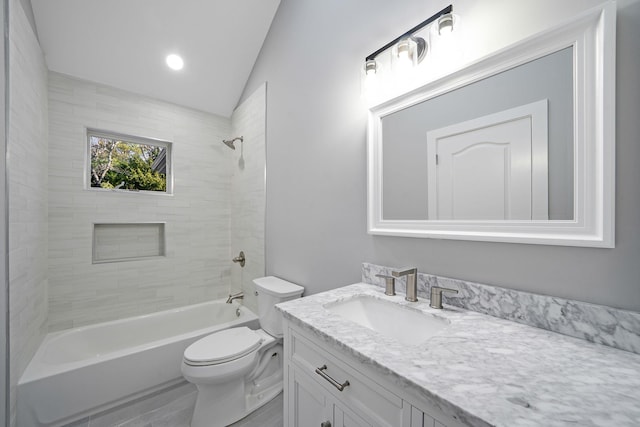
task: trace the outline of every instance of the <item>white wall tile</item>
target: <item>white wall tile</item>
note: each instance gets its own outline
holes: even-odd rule
[[[229,289],[229,234],[231,177],[231,154],[220,141],[231,133],[231,120],[54,73],[49,73],[50,144],[49,155],[49,316],[51,331],[146,313],[222,297]],[[136,194],[85,190],[86,127],[173,142],[174,195]],[[166,258],[92,265],[92,223],[145,222],[166,222]]]
[[[233,136],[243,136],[245,141],[241,144],[236,143],[236,150],[234,154],[231,205],[231,241],[232,253],[236,256],[241,250],[245,252],[246,262],[244,269],[237,264],[231,267],[233,289],[237,290],[242,289],[245,295],[244,303],[257,313],[257,304],[254,293],[255,287],[252,280],[265,274],[264,230],[265,218],[265,172],[266,156],[265,137],[266,115],[266,83],[261,86],[235,110],[232,116]]]
[[[143,257],[165,256],[164,223],[105,223],[103,224],[94,224],[93,231],[93,262],[107,262],[115,260],[138,260]]]
[[[7,156],[9,191],[9,263],[10,355],[10,408],[11,426],[15,425],[15,393],[17,381],[31,359],[47,330],[47,140],[48,136],[47,121],[47,71],[42,52],[19,1],[10,1],[9,92],[10,101],[9,134],[7,145]]]

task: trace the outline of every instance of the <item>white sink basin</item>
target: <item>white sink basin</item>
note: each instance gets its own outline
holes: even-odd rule
[[[349,299],[325,304],[324,308],[330,312],[338,315],[345,319],[375,331],[381,334],[392,338],[406,345],[418,345],[448,326],[449,322],[445,319],[417,311],[390,301],[383,300],[367,295],[359,295]]]

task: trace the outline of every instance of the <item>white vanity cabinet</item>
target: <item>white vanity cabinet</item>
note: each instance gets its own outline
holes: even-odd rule
[[[302,369],[293,367],[289,372],[288,385],[288,399],[293,403],[288,414],[286,425],[291,426],[352,427],[364,427],[372,425],[350,411],[342,407],[339,402],[324,390],[316,380],[304,373]]]
[[[284,344],[286,357],[284,363],[285,387],[285,427],[459,427],[460,423],[453,422],[443,415],[425,412],[424,405],[416,404],[415,399],[409,401],[400,388],[377,377],[370,367],[357,362],[353,357],[345,354],[333,344],[326,343],[320,338],[297,327],[289,322],[285,322],[285,339]]]

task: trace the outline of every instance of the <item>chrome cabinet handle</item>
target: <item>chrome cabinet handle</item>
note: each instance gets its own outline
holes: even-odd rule
[[[319,368],[316,368],[315,372],[318,374],[330,383],[340,391],[343,392],[344,388],[350,385],[349,381],[347,380],[343,383],[341,384],[334,379],[325,372],[323,372],[327,369],[327,365],[326,364]]]

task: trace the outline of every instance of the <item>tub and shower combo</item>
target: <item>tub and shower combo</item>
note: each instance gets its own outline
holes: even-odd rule
[[[246,307],[235,304],[226,304],[224,299],[185,307],[48,334],[25,371],[18,383],[17,416],[22,427],[58,427],[117,406],[184,381],[181,371],[181,362],[185,349],[200,338],[220,330],[241,326],[257,329],[259,325],[257,316]]]

